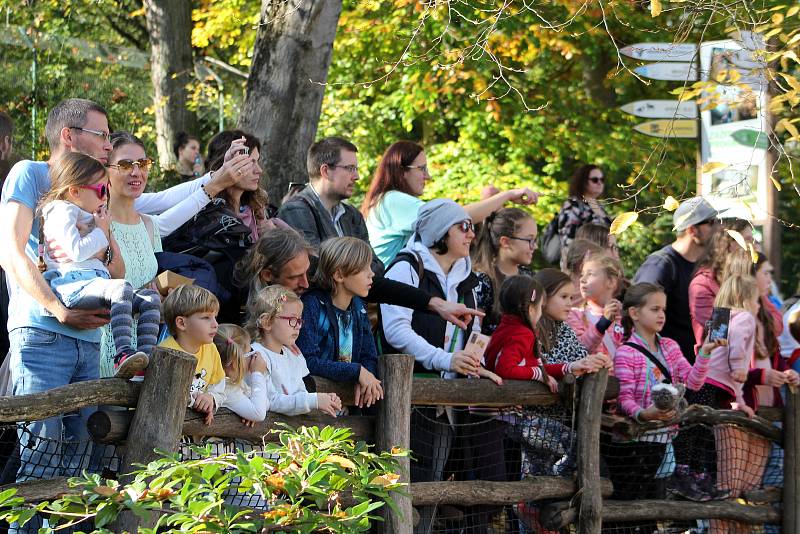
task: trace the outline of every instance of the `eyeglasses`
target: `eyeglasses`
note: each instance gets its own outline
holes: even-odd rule
[[[338,165],[330,165],[331,167],[344,169],[346,171],[351,174],[359,173],[358,172],[358,167],[355,165],[340,165],[336,164]]]
[[[108,185],[105,183],[98,183],[100,184],[84,185],[79,185],[78,188],[82,189],[86,189],[93,190],[97,196],[101,200],[107,198],[108,192]]]
[[[152,164],[152,160],[148,158],[144,158],[137,160],[121,160],[116,164],[110,164],[106,166],[110,168],[115,168],[123,172],[130,172],[134,166],[138,166],[141,172],[147,172],[148,168]]]
[[[509,239],[522,241],[527,242],[530,249],[535,250],[537,247],[536,239],[534,238],[527,238],[511,236],[507,236]]]
[[[422,164],[424,165],[408,165],[404,166],[405,168],[410,169],[416,169],[420,170],[423,174],[428,174],[428,168],[427,164]]]
[[[455,225],[465,234],[471,231],[474,232],[475,228],[473,224],[470,220],[465,220]]]
[[[707,219],[696,224],[695,225],[695,226],[699,226],[709,224],[707,225],[712,225],[717,224],[718,220],[716,217],[714,218]]]
[[[603,177],[598,177],[594,176],[596,177],[589,177],[588,180],[596,184],[600,183],[604,183],[605,178]]]
[[[108,132],[96,130],[80,127],[71,126],[67,128],[78,130],[83,132],[90,133],[105,140],[105,141],[109,141],[110,137],[110,133]]]
[[[285,316],[278,316],[279,319],[287,320],[289,327],[294,328],[298,328],[302,327],[303,323],[303,319],[299,317]]]

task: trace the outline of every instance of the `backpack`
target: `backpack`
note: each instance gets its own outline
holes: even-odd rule
[[[212,266],[204,260],[191,255],[171,252],[158,252],[154,254],[158,263],[158,272],[160,273],[168,270],[194,280],[194,284],[210,291],[222,302],[226,302],[231,297],[230,292],[219,284],[217,278],[216,273]]]
[[[559,263],[561,256],[561,242],[558,230],[558,220],[559,214],[557,213],[546,227],[540,239],[540,252],[545,261],[551,264],[555,264]]]

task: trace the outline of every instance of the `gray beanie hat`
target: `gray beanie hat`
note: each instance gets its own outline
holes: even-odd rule
[[[434,243],[446,235],[451,226],[460,223],[465,220],[471,220],[471,218],[462,206],[449,199],[435,199],[425,203],[419,208],[417,221],[414,226],[414,234],[421,243],[427,247],[432,247]]]

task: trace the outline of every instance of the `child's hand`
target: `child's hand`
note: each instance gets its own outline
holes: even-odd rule
[[[765,369],[764,378],[764,384],[773,387],[780,387],[788,382],[788,376],[783,372],[772,369]]]
[[[620,301],[616,299],[611,299],[605,306],[603,312],[603,316],[610,321],[615,321],[621,314],[622,309],[622,305]]]
[[[677,414],[674,409],[662,411],[652,404],[649,407],[641,411],[638,416],[639,420],[644,421],[669,421],[675,418]]]
[[[744,383],[747,379],[747,371],[742,369],[737,369],[732,371],[731,372],[731,376],[733,380],[740,383]]]
[[[582,359],[572,363],[570,367],[571,372],[577,376],[580,376],[587,373],[593,373],[598,371],[603,368],[610,368],[613,364],[611,360],[607,355],[600,353],[594,353],[596,354],[591,354]]]
[[[488,370],[481,366],[478,370],[479,377],[483,378],[487,378],[495,383],[496,385],[501,386],[503,385],[503,380],[500,376],[495,373]]]
[[[250,356],[249,362],[248,369],[250,373],[259,373],[266,374],[267,369],[267,365],[265,361],[258,353],[255,353]]]
[[[341,409],[341,402],[338,396],[334,393],[317,393],[318,407],[319,410],[333,417],[336,417],[336,413]]]
[[[732,404],[732,409],[740,411],[746,414],[749,419],[755,416],[755,413],[753,409],[749,407],[746,403],[742,402],[736,402]]]
[[[95,225],[99,228],[108,236],[110,230],[111,218],[107,211],[106,205],[103,205],[93,214]]]
[[[453,353],[450,370],[468,376],[479,377],[480,360],[474,355],[461,350],[460,350]]]
[[[787,385],[796,387],[800,384],[800,376],[797,372],[792,369],[788,369],[783,372],[787,378]]]
[[[240,419],[244,426],[253,428],[252,427],[255,425],[255,421],[250,420],[244,418]]]
[[[214,399],[210,394],[206,393],[200,393],[195,397],[195,401],[193,407],[197,412],[212,413],[213,415],[214,409]]]
[[[547,380],[543,382],[548,386],[548,387],[553,394],[557,394],[558,392],[558,381],[553,377],[549,375],[547,375]]]
[[[727,346],[728,344],[727,339],[716,339],[710,342],[707,338],[704,344],[700,347],[700,352],[706,355],[710,355],[713,350],[719,347]]]

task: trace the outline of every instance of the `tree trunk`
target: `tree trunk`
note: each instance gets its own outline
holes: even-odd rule
[[[175,136],[180,130],[196,134],[197,117],[195,113],[188,108],[188,84],[193,80],[193,56],[191,44],[192,14],[191,2],[184,0],[144,0],[147,27],[151,49],[151,78],[154,91],[153,95],[155,112],[158,154],[161,167],[166,168],[174,167],[176,160],[172,147]]]
[[[239,127],[257,136],[262,141],[261,164],[268,180],[267,187],[271,203],[279,205],[289,182],[306,182],[308,178],[306,167],[306,151],[315,138],[329,66],[331,61],[333,43],[342,7],[342,0],[262,0],[261,19],[255,43],[253,60],[247,84],[246,95],[239,121]]]

